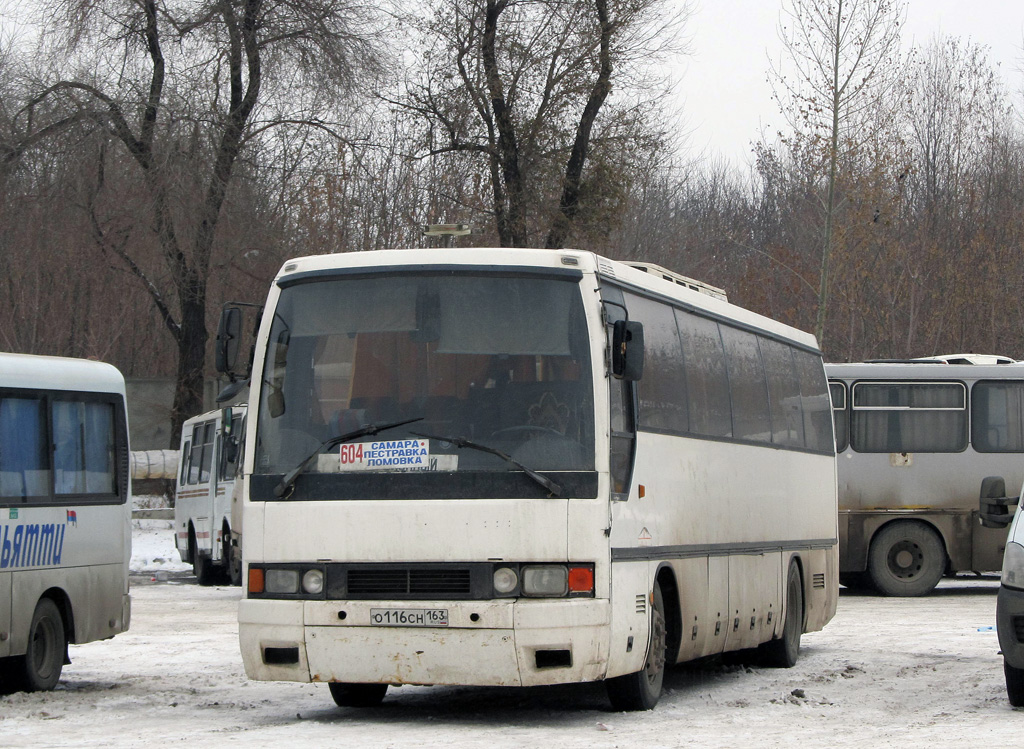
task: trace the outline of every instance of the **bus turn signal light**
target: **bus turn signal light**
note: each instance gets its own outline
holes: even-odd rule
[[[262,568],[250,567],[248,571],[248,589],[249,593],[263,593],[265,585],[264,582],[264,571]]]
[[[594,589],[594,570],[588,567],[570,567],[568,575],[568,586],[570,593],[592,593]]]

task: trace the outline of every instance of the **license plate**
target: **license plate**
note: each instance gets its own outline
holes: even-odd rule
[[[409,627],[448,627],[448,611],[444,609],[394,609],[372,608],[370,612],[370,624],[376,626]]]

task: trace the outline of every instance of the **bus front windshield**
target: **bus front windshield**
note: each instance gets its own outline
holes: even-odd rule
[[[480,275],[444,273],[330,278],[291,284],[282,289],[271,328],[261,387],[253,477],[286,475],[313,454],[286,496],[320,498],[358,496],[344,492],[345,485],[358,486],[359,497],[389,497],[430,476],[433,496],[445,496],[447,488],[478,496],[514,494],[531,482],[512,482],[509,475],[524,472],[594,472],[594,416],[591,363],[579,280],[506,274]],[[472,490],[450,479],[476,475]],[[358,435],[337,445],[323,443],[351,434]]]

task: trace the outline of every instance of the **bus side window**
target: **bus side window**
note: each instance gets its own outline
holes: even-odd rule
[[[191,453],[191,440],[186,440],[183,445],[180,458],[181,462],[180,471],[180,476],[179,480],[181,485],[187,485],[189,478],[189,469]]]
[[[771,443],[771,429],[767,383],[756,336],[752,333],[727,326],[720,326],[721,334],[725,349],[732,402],[733,438]]]
[[[631,318],[641,321],[644,326],[645,365],[643,378],[637,383],[638,399],[638,423],[641,428],[667,431],[674,433],[685,433],[689,431],[688,403],[684,362],[673,307],[650,300],[630,295],[627,300]]]
[[[7,397],[0,399],[0,497],[26,498],[31,497],[48,498],[50,491],[50,459],[48,447],[45,400],[41,398],[21,397]]]
[[[694,433],[714,437],[728,437],[732,435],[732,418],[728,376],[726,372],[725,355],[718,322],[676,309],[677,326],[681,340],[688,395],[689,429]]]
[[[632,382],[609,378],[610,412],[610,470],[613,494],[617,495],[615,499],[624,500],[628,496],[631,478],[635,440],[633,411]]]
[[[759,345],[768,385],[771,421],[772,443],[790,446],[805,447],[805,419],[799,378],[795,367],[794,353],[791,347],[773,339],[759,338]]]
[[[959,452],[967,447],[966,387],[960,382],[912,382],[859,382],[854,384],[852,396],[851,439],[854,450],[861,452],[885,452],[898,453],[921,452]]]
[[[845,451],[849,444],[849,434],[848,425],[849,419],[846,404],[846,385],[840,381],[831,381],[828,386],[832,409],[836,448],[837,454]]]
[[[972,388],[972,412],[971,425],[973,446],[979,452],[1024,452],[1024,382],[1016,381],[978,381]]]
[[[213,454],[213,448],[215,425],[213,421],[194,425],[190,451],[188,480],[189,484],[207,483],[210,479],[211,465]]]
[[[111,403],[54,400],[53,405],[54,481],[56,494],[114,494],[116,490],[114,460],[115,446],[114,423],[114,409]]]

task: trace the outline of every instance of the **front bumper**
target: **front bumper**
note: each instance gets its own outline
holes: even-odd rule
[[[1024,591],[1011,588],[1001,585],[997,597],[997,630],[1000,647],[1006,663],[1018,669],[1024,669]]]
[[[521,686],[583,682],[604,679],[609,650],[610,610],[607,600],[416,601],[284,601],[243,599],[239,608],[239,638],[247,676],[259,680],[498,686]],[[383,627],[370,625],[370,608],[447,608],[449,627]]]

